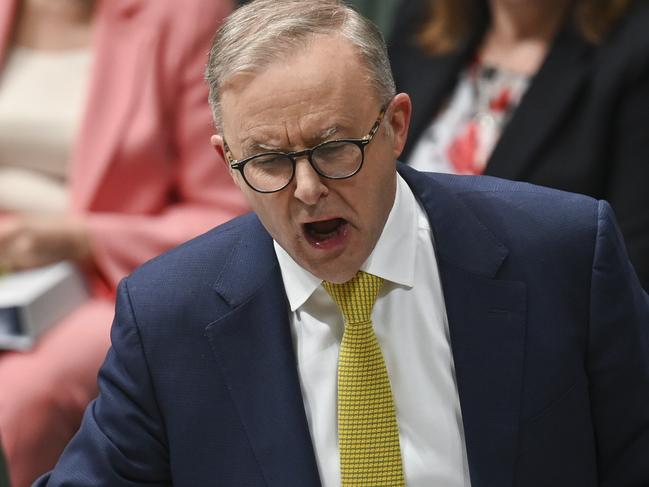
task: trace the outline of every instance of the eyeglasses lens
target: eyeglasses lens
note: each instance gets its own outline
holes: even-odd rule
[[[336,179],[347,177],[356,172],[362,163],[363,156],[362,149],[354,143],[348,142],[340,142],[332,141],[316,148],[312,155],[312,160],[319,172],[327,177]]]
[[[284,155],[278,154],[261,155],[252,159],[244,166],[244,175],[249,184],[259,191],[275,191],[281,189],[291,180],[293,173],[293,167],[291,159]]]
[[[333,141],[321,145],[313,150],[311,160],[317,172],[326,177],[336,179],[345,178],[355,173],[362,163],[363,157],[362,149],[356,143],[340,141]],[[283,188],[289,183],[293,176],[293,163],[288,156],[278,153],[260,155],[250,160],[244,165],[244,175],[249,184],[257,190],[265,192],[272,192]]]

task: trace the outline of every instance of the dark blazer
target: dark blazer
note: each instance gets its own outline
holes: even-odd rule
[[[6,467],[6,463],[2,449],[1,444],[0,446],[0,487],[9,487],[9,479]]]
[[[649,486],[649,297],[642,291],[629,263],[609,205],[604,202],[544,188],[492,178],[421,174],[405,166],[399,169],[427,212],[432,227],[447,311],[473,487],[530,487]],[[36,486],[164,486],[308,487],[320,485],[296,369],[285,292],[271,239],[254,214],[232,221],[146,264],[121,283],[112,335],[112,347],[99,375],[100,395],[87,411],[80,431],[67,448],[53,473],[37,482]]]
[[[595,46],[584,40],[569,23],[558,34],[545,61],[533,79],[487,164],[486,174],[572,191],[608,200],[614,209],[627,244],[629,254],[645,288],[649,290],[649,1],[636,0],[631,11],[601,45]],[[403,157],[407,161],[417,140],[453,90],[458,76],[476,50],[486,27],[486,18],[482,19],[472,37],[456,51],[447,55],[429,56],[415,44],[414,35],[423,19],[426,0],[403,0],[389,46],[390,57],[398,89],[410,94],[414,106],[409,138]]]

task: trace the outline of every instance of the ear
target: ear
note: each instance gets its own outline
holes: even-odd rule
[[[229,165],[227,162],[225,155],[225,151],[223,143],[223,139],[221,135],[216,134],[211,136],[210,141],[211,145],[212,145],[222,161],[229,169]]]
[[[225,148],[223,138],[221,135],[215,134],[210,137],[210,142],[221,160],[225,165],[231,177],[237,185],[241,189],[240,181],[236,174],[237,171],[233,170],[230,166],[225,155]]]
[[[412,104],[409,96],[405,93],[398,93],[393,99],[390,107],[388,111],[388,120],[392,129],[392,144],[394,157],[398,158],[401,154],[406,143],[412,110]]]

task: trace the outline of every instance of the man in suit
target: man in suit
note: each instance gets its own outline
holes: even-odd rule
[[[609,205],[586,197],[498,179],[423,174],[395,162],[406,140],[411,107],[408,95],[395,93],[384,44],[375,28],[336,0],[256,0],[231,15],[215,38],[207,70],[218,133],[211,140],[228,161],[234,178],[255,212],[234,220],[146,264],[121,283],[112,334],[112,347],[99,375],[100,395],[87,411],[82,426],[53,472],[36,483],[41,486],[349,486],[636,486],[649,484],[649,301],[630,266]],[[366,303],[378,295],[369,316],[361,312],[356,293],[368,275],[373,287],[363,295]]]

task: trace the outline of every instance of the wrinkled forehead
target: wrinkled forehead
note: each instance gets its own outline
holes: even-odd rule
[[[349,70],[362,76],[355,81],[362,81],[364,91],[376,93],[375,75],[361,54],[360,49],[339,32],[323,34],[311,34],[294,37],[278,38],[274,40],[256,44],[248,50],[242,49],[239,56],[227,63],[227,67],[222,70],[223,75],[218,90],[221,100],[224,92],[230,89],[240,87],[242,80],[247,81],[277,67],[282,67],[288,70],[294,68],[292,72],[294,76],[301,76],[311,60],[311,64],[321,70],[321,76],[325,78],[327,68],[338,71]],[[326,52],[326,59],[316,59],[316,55],[321,52]],[[303,60],[308,61],[303,66],[296,67],[296,60]]]
[[[358,70],[364,74],[367,82],[372,82],[374,76],[366,62],[362,58],[359,48],[341,34],[336,33],[328,34],[312,34],[291,38],[279,38],[271,42],[256,45],[248,51],[242,50],[241,56],[222,71],[224,75],[218,90],[222,93],[243,78],[252,78],[278,66],[287,68],[297,59],[313,59],[317,53],[326,51],[329,55],[326,60],[328,65],[335,66],[340,70],[347,69]]]
[[[233,80],[242,75],[252,75],[262,73],[270,66],[276,64],[283,64],[310,49],[317,41],[326,41],[338,37],[331,34],[326,35],[318,34],[309,34],[295,37],[284,36],[270,40],[258,41],[249,47],[239,49],[237,56],[227,61],[223,69],[223,75],[221,91],[227,88]]]
[[[313,39],[309,44],[269,63],[264,67],[249,71],[242,71],[231,77],[221,91],[224,133],[256,131],[266,129],[287,130],[291,124],[299,125],[301,129],[318,132],[334,130],[337,125],[353,125],[356,118],[365,116],[366,112],[373,112],[378,99],[361,63],[354,47],[342,38],[328,36]]]

